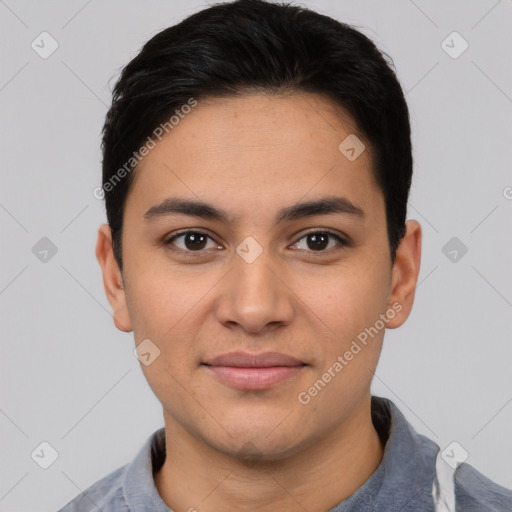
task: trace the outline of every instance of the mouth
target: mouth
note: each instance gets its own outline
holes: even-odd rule
[[[256,354],[252,354],[245,352],[233,352],[221,355],[202,363],[206,370],[223,383],[240,390],[261,390],[273,387],[298,375],[307,365],[293,357],[275,352],[267,352]]]

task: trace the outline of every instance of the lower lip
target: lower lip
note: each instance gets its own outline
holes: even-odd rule
[[[297,375],[304,367],[304,365],[288,367],[289,366],[263,368],[262,366],[257,368],[218,366],[211,366],[205,365],[206,368],[217,376],[222,381],[233,387],[243,390],[260,390],[269,388]]]

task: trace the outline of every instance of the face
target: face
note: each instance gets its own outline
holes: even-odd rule
[[[328,100],[308,93],[283,96],[258,95],[202,101],[140,162],[125,206],[122,249],[124,269],[121,277],[110,251],[107,225],[101,228],[97,250],[118,329],[133,330],[136,344],[145,343],[152,364],[141,366],[150,386],[162,404],[167,428],[188,435],[224,454],[256,453],[270,460],[288,456],[343,427],[367,394],[382,346],[384,327],[396,327],[404,321],[412,305],[414,276],[408,280],[391,265],[387,236],[384,198],[373,177],[370,148],[349,116]],[[367,146],[361,154],[338,148],[351,133]],[[399,251],[396,264],[415,261]],[[208,203],[209,208],[191,207],[192,202]]]

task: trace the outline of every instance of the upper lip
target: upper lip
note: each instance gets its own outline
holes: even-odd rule
[[[222,366],[250,368],[271,367],[282,367],[303,366],[304,364],[299,360],[291,356],[276,352],[262,352],[254,354],[246,352],[239,351],[222,354],[202,363],[211,366]]]

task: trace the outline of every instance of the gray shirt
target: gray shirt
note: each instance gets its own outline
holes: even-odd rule
[[[415,431],[392,401],[373,395],[371,409],[373,423],[385,447],[383,459],[378,467],[365,483],[350,496],[338,504],[328,512],[493,512],[512,512],[512,491],[493,482],[466,463],[449,465],[442,457],[439,447],[431,440]],[[164,428],[160,428],[149,438],[131,463],[119,468],[91,486],[58,512],[173,512],[160,497],[154,483],[153,475],[162,465],[165,459],[165,443]]]

